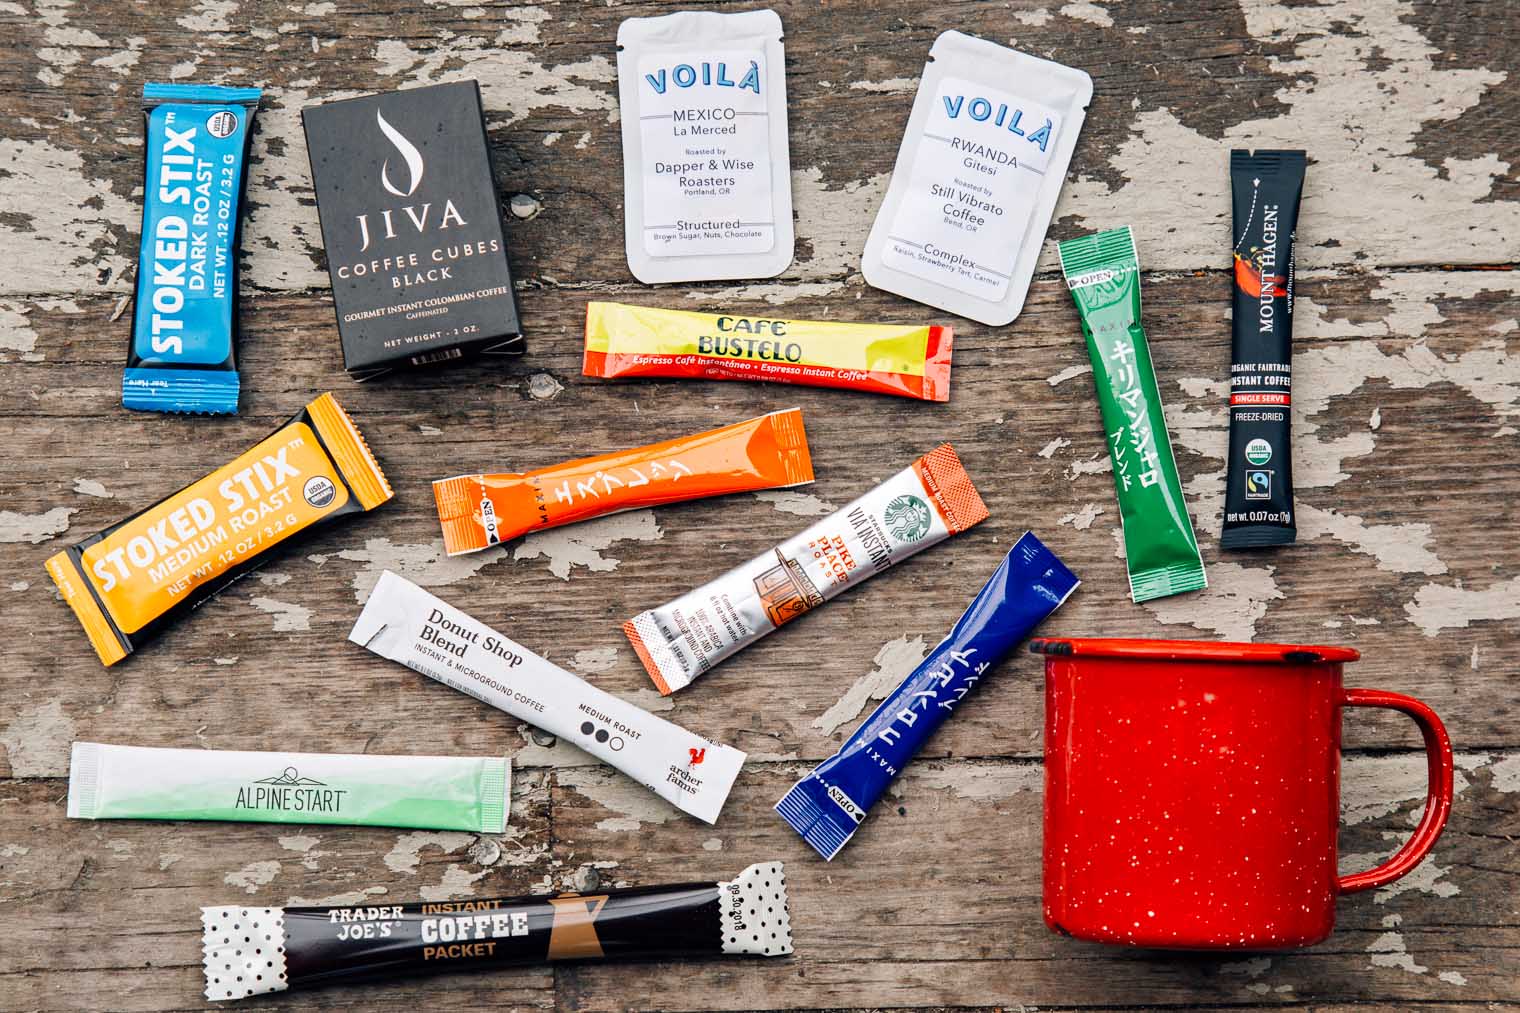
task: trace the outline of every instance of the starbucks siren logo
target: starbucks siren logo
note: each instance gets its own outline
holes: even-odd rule
[[[1260,466],[1269,462],[1272,457],[1272,447],[1268,441],[1260,438],[1250,440],[1244,449],[1244,456],[1251,465]]]
[[[931,514],[928,504],[916,496],[904,494],[897,497],[889,502],[884,513],[884,520],[892,537],[899,542],[907,543],[919,540],[927,534],[931,525]]]

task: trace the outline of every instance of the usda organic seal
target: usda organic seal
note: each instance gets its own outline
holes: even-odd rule
[[[1244,455],[1247,462],[1254,466],[1260,466],[1269,462],[1272,457],[1272,449],[1270,443],[1264,439],[1256,438],[1249,441],[1245,448]]]
[[[928,533],[931,523],[931,513],[928,505],[924,500],[912,495],[905,494],[894,498],[888,504],[884,512],[884,520],[892,537],[899,542],[906,543],[919,540]]]

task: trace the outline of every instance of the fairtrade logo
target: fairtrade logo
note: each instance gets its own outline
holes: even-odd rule
[[[382,165],[381,181],[385,190],[397,197],[406,197],[412,195],[420,184],[424,171],[424,163],[420,151],[403,135],[386,120],[377,108],[376,121],[381,131],[397,150],[407,167],[409,183],[405,189],[398,188],[389,178],[389,158]]]
[[[1247,472],[1246,479],[1245,498],[1249,500],[1271,499],[1272,474],[1271,470],[1252,470]]]
[[[254,781],[255,784],[266,784],[286,786],[325,786],[325,783],[311,778],[301,777],[297,768],[293,767],[288,767],[279,775]]]
[[[884,513],[884,520],[892,537],[899,542],[906,543],[919,540],[928,533],[931,523],[931,513],[928,505],[924,500],[912,495],[904,494],[890,501]]]
[[[1272,448],[1269,442],[1264,439],[1257,438],[1249,441],[1244,450],[1244,456],[1249,463],[1256,466],[1264,465],[1270,461],[1272,456]]]
[[[306,481],[303,488],[303,498],[313,507],[321,508],[330,504],[335,499],[336,491],[334,483],[324,476],[314,476]]]

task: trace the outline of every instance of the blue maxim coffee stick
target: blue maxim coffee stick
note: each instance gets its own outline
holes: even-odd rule
[[[244,184],[252,124],[262,92],[257,88],[147,83],[142,90],[145,125],[144,207],[132,337],[121,391],[125,408],[150,411],[229,414],[237,411],[240,378],[235,363],[238,257]]]
[[[1078,587],[1079,580],[1031,533],[1025,532],[946,637],[849,738],[840,750],[797,783],[774,808],[825,860],[833,860],[892,781],[988,671],[1009,654]]]

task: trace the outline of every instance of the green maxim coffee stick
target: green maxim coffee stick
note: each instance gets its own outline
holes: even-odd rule
[[[1091,361],[1112,463],[1121,516],[1132,600],[1139,602],[1203,588],[1208,586],[1194,531],[1184,501],[1147,340],[1141,322],[1141,289],[1138,258],[1130,228],[1123,226],[1059,243],[1063,274],[1078,309]]]
[[[510,763],[503,757],[457,757],[286,753],[138,747],[75,741],[72,751],[67,814],[70,818],[199,820],[380,826],[493,833],[504,832],[510,789]]]

